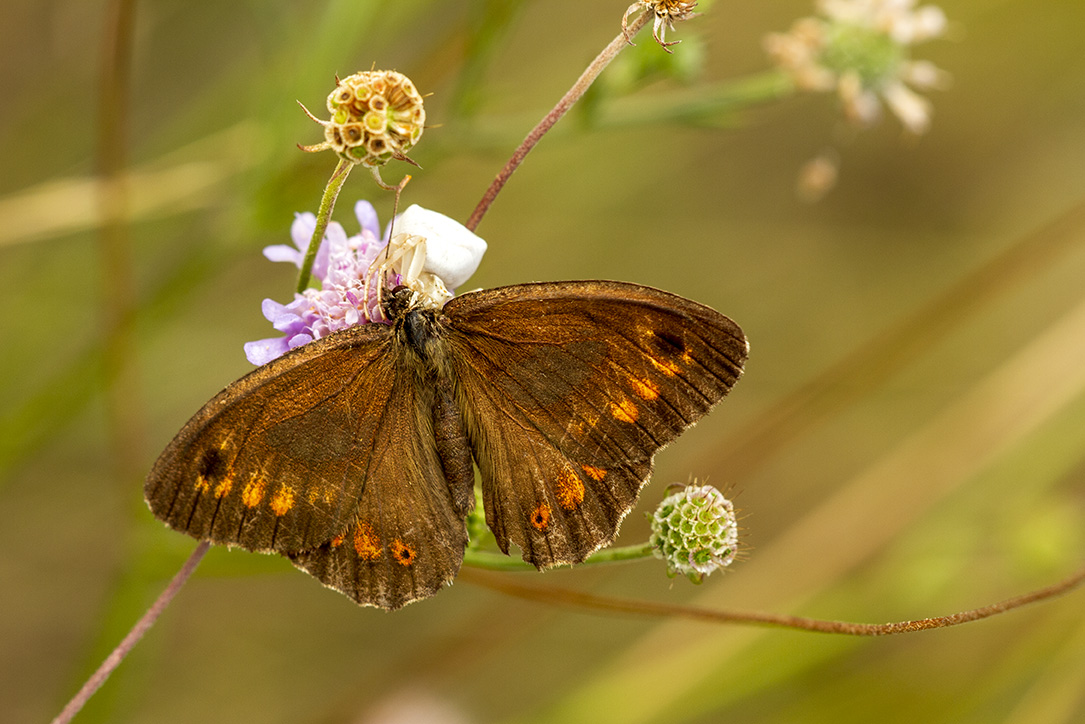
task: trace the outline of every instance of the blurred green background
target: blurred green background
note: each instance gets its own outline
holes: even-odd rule
[[[917,50],[953,75],[952,88],[931,94],[935,120],[924,138],[905,137],[895,118],[859,134],[845,126],[831,96],[792,96],[678,121],[650,122],[680,101],[769,70],[760,40],[812,11],[808,1],[718,2],[675,32],[677,56],[705,51],[702,73],[688,86],[664,78],[617,102],[597,98],[596,117],[574,112],[529,156],[478,229],[491,249],[469,287],[570,278],[616,278],[664,288],[718,308],[744,326],[753,347],[746,375],[722,406],[658,457],[655,476],[618,542],[639,542],[666,484],[696,476],[731,490],[742,513],[744,560],[699,587],[667,578],[659,562],[515,575],[515,581],[629,598],[876,622],[939,615],[992,602],[1055,581],[1080,565],[1085,548],[1085,3],[1008,0],[943,1],[952,33]],[[181,424],[222,386],[249,370],[241,344],[270,335],[259,301],[290,299],[292,274],[260,256],[264,245],[286,242],[294,212],[315,209],[335,159],[295,149],[322,137],[294,102],[320,110],[335,75],[377,66],[405,71],[427,98],[428,123],[405,199],[464,220],[513,147],[617,31],[625,2],[434,0],[215,3],[157,0],[135,3],[127,119],[131,225],[104,225],[94,183],[100,150],[103,50],[110,4],[102,0],[6,0],[0,6],[0,302],[4,314],[0,381],[0,722],[50,719],[159,592],[195,544],[155,522],[142,502],[141,477]],[[358,607],[277,558],[214,549],[160,621],[76,721],[161,722],[1069,722],[1085,721],[1085,602],[1082,592],[968,626],[880,640],[619,616],[510,598],[469,580],[393,614]],[[796,200],[797,169],[829,145],[841,153],[840,184],[818,205]],[[360,170],[349,179],[335,217],[353,232],[352,201],[368,197],[386,219],[392,201]],[[127,336],[107,333],[109,308],[134,310]],[[663,54],[643,33],[636,52]]]

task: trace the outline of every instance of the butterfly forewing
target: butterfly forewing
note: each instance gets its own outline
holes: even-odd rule
[[[204,406],[184,427],[158,459],[145,483],[145,496],[154,514],[172,527],[198,538],[260,551],[290,552],[318,546],[334,537],[354,519],[358,497],[365,482],[365,462],[375,451],[380,415],[390,399],[392,367],[384,363],[391,340],[390,328],[382,325],[359,326],[299,348],[239,379]]]
[[[652,456],[723,397],[740,375],[748,349],[740,327],[716,311],[668,293],[632,284],[590,281],[522,285],[460,296],[445,306],[449,345],[473,448],[482,473],[487,519],[503,551],[510,541],[521,547],[526,560],[540,566],[577,562],[612,539],[651,470]]]

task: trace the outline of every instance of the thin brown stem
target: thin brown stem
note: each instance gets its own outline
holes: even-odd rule
[[[121,642],[110,654],[53,721],[53,724],[66,724],[75,716],[103,684],[155,622],[186,582],[210,547],[210,542],[201,541],[164,591],[133,627]]]
[[[869,624],[827,620],[760,612],[717,610],[691,606],[614,598],[565,589],[527,585],[502,576],[465,569],[461,570],[459,578],[522,599],[583,609],[594,612],[617,613],[673,618],[684,618],[706,622],[784,628],[813,632],[873,637],[913,632],[928,629],[949,627],[998,615],[1029,604],[1057,597],[1073,590],[1085,581],[1085,566],[1066,578],[1052,585],[990,605],[949,615],[885,624]]]
[[[653,14],[644,12],[628,25],[628,29],[619,34],[592,62],[581,75],[570,89],[551,110],[532,130],[516,150],[505,166],[498,174],[465,224],[467,229],[474,231],[502,188],[527,155],[539,141],[565,114],[583,95],[598,76],[626,45],[633,36],[651,20]]]

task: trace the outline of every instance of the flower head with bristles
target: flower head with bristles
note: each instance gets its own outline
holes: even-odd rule
[[[639,11],[654,14],[653,29],[653,38],[668,52],[672,52],[669,47],[681,41],[666,41],[666,30],[674,30],[674,23],[687,20],[693,16],[697,2],[689,0],[636,0],[626,11],[622,20],[622,28],[628,39],[628,18]]]
[[[836,90],[849,120],[860,126],[870,125],[880,116],[880,98],[912,133],[921,134],[929,127],[930,103],[911,88],[926,89],[943,87],[948,81],[948,75],[929,62],[910,59],[910,46],[943,35],[947,21],[942,10],[932,5],[915,8],[917,0],[820,0],[818,7],[822,17],[803,18],[796,22],[788,33],[772,33],[765,38],[765,49],[801,90],[818,91]]]
[[[374,274],[370,267],[385,246],[375,210],[369,202],[359,201],[355,207],[355,214],[361,227],[361,233],[348,237],[341,224],[331,222],[317,253],[313,268],[313,277],[321,283],[321,289],[310,288],[296,294],[292,302],[284,304],[266,298],[262,305],[263,314],[283,336],[248,342],[244,347],[246,356],[252,364],[263,365],[292,349],[345,328],[367,322],[377,314],[377,299],[367,300],[365,295],[366,279]],[[277,245],[266,247],[263,254],[270,260],[291,262],[300,268],[316,224],[316,217],[311,213],[297,214],[290,231],[295,246]]]
[[[440,308],[452,295],[452,290],[466,281],[477,268],[487,247],[484,241],[453,220],[437,212],[412,205],[382,235],[374,207],[367,201],[358,201],[354,212],[362,231],[350,237],[341,225],[331,221],[316,253],[311,273],[321,288],[307,288],[286,305],[266,298],[262,306],[263,314],[283,336],[245,343],[245,354],[252,364],[263,365],[292,349],[352,326],[387,320],[381,305],[381,291],[403,285],[412,291],[412,305]],[[312,213],[297,214],[290,233],[295,246],[277,245],[264,248],[264,254],[270,261],[287,261],[301,268],[318,220]],[[390,244],[385,241],[395,228]]]
[[[671,575],[682,573],[696,583],[700,583],[704,576],[731,563],[736,555],[738,531],[733,505],[719,490],[709,485],[691,485],[683,487],[663,500],[652,515],[650,544],[656,557],[664,560]]]
[[[425,115],[422,97],[408,77],[395,71],[366,71],[353,74],[338,81],[336,87],[327,97],[327,107],[332,117],[327,121],[317,118],[306,109],[310,117],[324,127],[325,142],[311,146],[302,146],[303,150],[314,151],[333,149],[339,157],[349,162],[371,168],[381,166],[393,159],[410,161],[405,154],[420,140],[424,129]]]

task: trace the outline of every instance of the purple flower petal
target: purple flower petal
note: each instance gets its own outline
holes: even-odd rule
[[[358,202],[353,209],[361,227],[361,232],[350,237],[340,224],[331,221],[314,262],[313,275],[320,283],[320,289],[309,288],[285,305],[269,298],[262,302],[263,316],[284,336],[248,343],[245,347],[246,355],[253,364],[263,364],[287,351],[346,328],[380,318],[375,293],[365,298],[365,277],[375,278],[369,268],[385,246],[378,236],[380,229],[375,210],[369,202]],[[316,226],[316,217],[310,213],[298,213],[291,226],[291,237],[297,250],[285,245],[268,246],[263,252],[271,261],[289,261],[300,267]]]
[[[291,236],[294,243],[300,252],[304,253],[307,249],[316,227],[316,216],[310,212],[297,213],[291,227]]]
[[[295,248],[285,245],[274,245],[263,248],[263,253],[266,258],[274,262],[280,262],[287,261],[293,263],[296,267],[300,268],[303,258],[303,254]]]
[[[311,342],[314,338],[311,334],[302,333],[301,334],[297,334],[290,338],[287,344],[290,349],[293,349],[302,346]]]
[[[255,365],[261,366],[284,354],[288,349],[287,340],[283,337],[278,337],[249,342],[244,344],[245,355],[250,362]]]
[[[314,232],[316,228],[316,216],[309,212],[296,214],[291,227],[291,237],[299,251],[295,264],[300,269]],[[331,222],[319,247],[311,270],[313,277],[322,281],[325,277],[327,272],[329,252],[328,239],[333,227],[338,227],[341,233],[343,228],[335,222]],[[266,248],[265,256],[269,255]]]
[[[363,232],[367,232],[375,238],[379,238],[381,233],[377,214],[375,209],[369,201],[360,200],[355,205],[354,211],[357,219]]]

